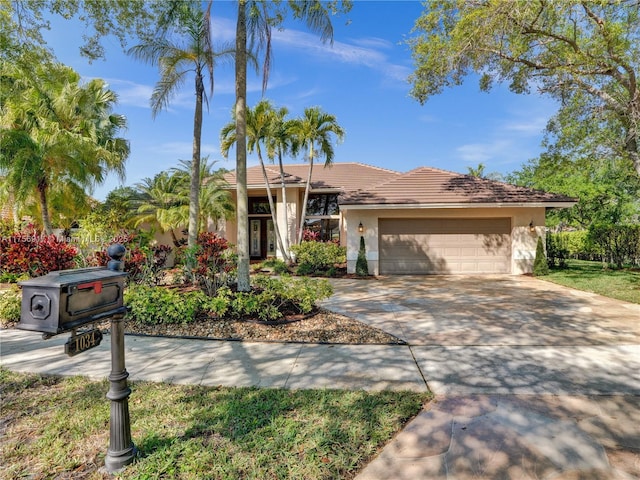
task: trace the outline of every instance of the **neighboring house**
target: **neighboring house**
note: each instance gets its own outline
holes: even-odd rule
[[[424,167],[403,173],[357,163],[335,163],[329,167],[314,165],[311,191],[307,207],[305,227],[318,233],[321,239],[338,241],[347,248],[347,270],[354,274],[360,243],[360,236],[364,236],[369,274],[450,274],[483,273],[522,274],[531,272],[535,255],[537,237],[545,235],[545,211],[551,208],[566,208],[576,204],[575,199],[462,174]],[[247,169],[249,212],[250,255],[253,260],[279,255],[262,170],[258,165]],[[282,187],[278,166],[266,166],[281,236],[288,235],[289,243],[294,245],[299,225],[308,165],[284,165],[287,205],[282,202]],[[236,242],[237,230],[235,221],[227,221],[223,234],[232,243]],[[235,197],[236,175],[232,172],[226,176]]]

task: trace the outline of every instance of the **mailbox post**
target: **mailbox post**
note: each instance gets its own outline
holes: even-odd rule
[[[110,420],[110,441],[104,464],[109,474],[119,470],[134,460],[137,452],[131,439],[128,400],[131,391],[127,384],[128,373],[125,368],[124,347],[124,319],[127,309],[123,302],[124,281],[126,276],[123,259],[126,249],[122,244],[113,244],[106,250],[111,259],[106,268],[100,267],[50,272],[44,276],[19,282],[22,289],[21,319],[15,328],[33,331],[42,332],[44,339],[69,331],[72,335],[65,347],[65,352],[72,356],[99,345],[103,335],[97,328],[77,334],[78,329],[110,318],[111,324],[111,371],[109,376],[110,388],[106,396],[111,401]]]
[[[127,384],[128,373],[125,367],[124,332],[124,316],[127,307],[122,307],[119,312],[111,316],[111,371],[109,376],[110,388],[106,396],[111,401],[110,412],[110,438],[108,450],[105,459],[105,468],[111,473],[119,470],[133,461],[137,453],[135,446],[131,438],[128,400],[131,390]],[[107,252],[111,259],[108,264],[107,269],[122,272],[125,264],[122,260],[125,253],[125,247],[119,244],[109,246]]]

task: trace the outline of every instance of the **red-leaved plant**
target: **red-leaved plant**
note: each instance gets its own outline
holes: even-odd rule
[[[0,271],[15,274],[27,274],[32,277],[42,276],[52,271],[70,269],[75,267],[75,260],[78,253],[76,246],[59,239],[54,235],[44,235],[31,228],[8,236],[0,237]]]

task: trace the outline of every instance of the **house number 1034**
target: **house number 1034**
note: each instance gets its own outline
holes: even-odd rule
[[[65,353],[70,356],[73,356],[77,354],[98,346],[101,342],[103,337],[102,332],[98,329],[93,329],[88,331],[74,335],[68,339],[65,345]]]

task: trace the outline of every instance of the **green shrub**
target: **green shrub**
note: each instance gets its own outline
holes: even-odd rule
[[[19,321],[21,313],[21,296],[20,291],[16,288],[11,288],[11,289],[0,291],[0,325],[6,325],[10,323]]]
[[[588,239],[604,253],[604,260],[621,269],[625,264],[640,265],[640,225],[591,225],[588,232]]]
[[[203,306],[204,309],[215,316],[221,318],[225,317],[232,307],[233,294],[231,290],[227,285],[218,289],[215,296],[209,296]]]
[[[333,289],[330,283],[325,279],[295,278],[287,276],[278,278],[274,277],[259,276],[254,279],[255,287],[269,293],[270,294],[266,297],[276,305],[280,311],[288,309],[298,313],[308,313],[312,311],[317,301],[330,297],[333,293]]]
[[[287,265],[283,260],[273,257],[274,258],[269,258],[265,260],[258,265],[258,270],[267,269],[271,270],[274,273],[280,275],[289,273],[289,269]]]
[[[233,292],[226,287],[219,290],[218,294],[205,302],[205,307],[209,312],[219,316],[226,316],[234,318],[242,318],[251,317],[266,321],[272,321],[280,319],[286,314],[297,313],[305,314],[311,312],[319,300],[329,297],[333,292],[331,285],[326,279],[294,278],[289,276],[273,277],[261,275],[254,278],[253,289],[249,292]]]
[[[215,296],[210,297],[200,290],[182,292],[162,287],[153,287],[141,285],[130,285],[124,293],[124,303],[130,307],[130,316],[136,321],[148,324],[184,324],[194,321],[198,314],[207,312],[217,317],[243,318],[248,317],[271,321],[280,319],[286,314],[311,312],[319,300],[329,297],[333,292],[331,285],[326,279],[295,278],[288,276],[279,277],[257,276],[254,280],[254,288],[249,292],[234,292],[227,286],[219,288]]]
[[[185,324],[193,321],[207,303],[207,296],[200,290],[182,292],[166,288],[141,285],[130,285],[124,293],[125,304],[131,308],[130,315],[136,321],[149,324]]]
[[[296,269],[296,274],[302,276],[312,275],[317,272],[316,271],[311,264],[305,264],[300,264]]]
[[[543,242],[541,237],[538,237],[535,258],[533,268],[533,276],[543,276],[549,274],[549,268],[546,256],[545,254]]]
[[[301,275],[325,272],[336,265],[346,262],[346,248],[332,242],[305,241],[298,245],[293,245],[291,248],[295,255],[298,266],[297,274]]]
[[[579,231],[575,231],[552,233],[547,233],[547,254],[550,265],[561,264],[563,257],[567,259],[590,260],[603,260],[604,250],[594,243],[586,230]]]
[[[546,244],[547,260],[549,267],[553,267],[557,266],[561,268],[566,268],[566,261],[569,256],[569,250],[567,246],[566,237],[559,234],[546,234]]]
[[[16,283],[22,280],[25,280],[29,278],[29,275],[26,273],[16,273],[0,271],[0,283]]]
[[[366,276],[369,274],[368,269],[368,263],[366,257],[366,253],[364,237],[362,235],[360,238],[360,244],[359,251],[356,263],[356,274],[359,276]]]

